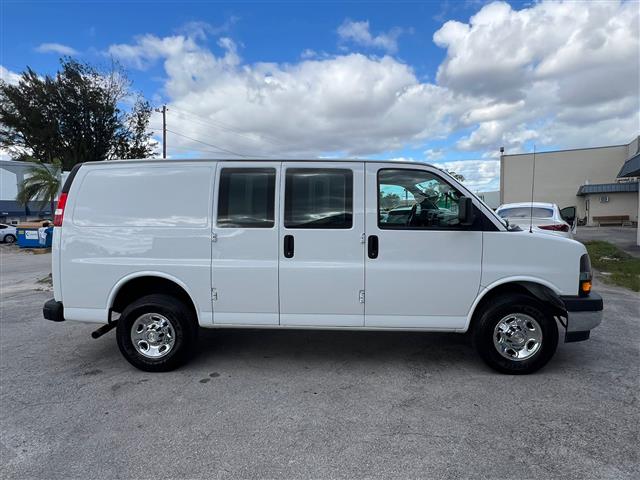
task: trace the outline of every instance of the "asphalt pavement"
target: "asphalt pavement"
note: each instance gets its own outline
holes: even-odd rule
[[[41,306],[53,294],[37,290],[37,279],[47,275],[49,257],[16,252],[14,247],[1,246],[0,363],[0,477],[4,479],[135,478],[484,478],[639,479],[640,303],[637,293],[596,283],[605,300],[605,321],[586,342],[561,345],[548,367],[531,376],[504,376],[491,371],[481,362],[464,335],[452,334],[232,330],[201,332],[199,355],[185,367],[170,373],[154,374],[137,371],[121,357],[112,332],[97,340],[90,339],[91,325],[68,322],[58,324],[42,319]]]
[[[607,241],[614,244],[619,248],[636,257],[640,257],[640,246],[637,245],[637,227],[613,227],[578,227],[577,232],[575,236],[576,240],[583,242],[597,240]]]

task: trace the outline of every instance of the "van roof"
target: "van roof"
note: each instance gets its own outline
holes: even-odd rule
[[[82,164],[97,165],[104,165],[105,163],[169,163],[192,162],[311,162],[362,163],[380,163],[427,166],[437,168],[433,165],[426,162],[419,161],[401,160],[363,159],[358,159],[342,158],[340,159],[330,158],[250,158],[237,158],[239,159],[220,158],[168,159],[157,158],[135,159],[114,159],[102,161],[97,161],[85,162]]]

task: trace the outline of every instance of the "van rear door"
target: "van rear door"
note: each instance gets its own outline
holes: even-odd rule
[[[364,326],[364,168],[362,163],[352,162],[284,162],[282,168],[281,195],[283,199],[280,216],[281,222],[279,249],[280,323],[284,325],[317,326]]]
[[[279,207],[278,188],[280,173],[280,162],[261,162],[242,161],[238,162],[218,162],[214,203],[214,222],[212,234],[212,289],[214,324],[275,325],[279,324],[278,297],[278,225],[275,218]]]

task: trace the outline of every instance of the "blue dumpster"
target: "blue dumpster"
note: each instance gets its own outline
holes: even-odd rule
[[[39,229],[39,246],[43,248],[51,248],[52,244],[53,231],[53,227],[48,227]]]
[[[19,247],[24,248],[40,248],[40,243],[39,236],[37,227],[22,227],[17,229],[17,243]]]
[[[16,229],[18,246],[22,248],[42,248],[51,247],[53,232],[53,227],[48,227],[49,223],[47,222],[42,222],[17,225]]]

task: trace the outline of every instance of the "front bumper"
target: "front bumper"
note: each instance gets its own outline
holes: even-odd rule
[[[591,330],[596,327],[602,322],[603,312],[603,301],[601,296],[592,291],[588,297],[570,296],[565,296],[561,297],[567,312],[565,342],[572,342],[586,340],[589,338]]]
[[[53,321],[58,322],[64,321],[64,308],[62,302],[57,301],[54,299],[50,299],[44,304],[43,311],[43,315],[45,319]]]

